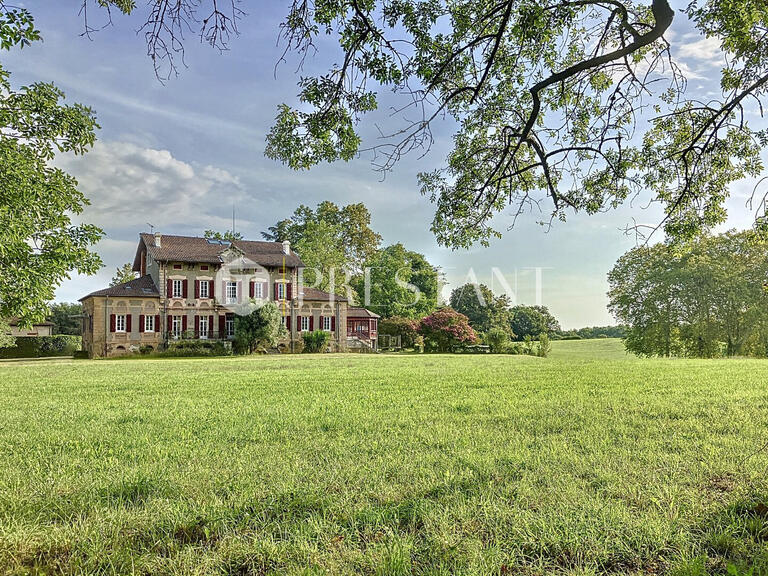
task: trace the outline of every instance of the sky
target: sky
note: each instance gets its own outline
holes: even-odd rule
[[[384,177],[372,169],[370,155],[297,172],[264,157],[265,139],[280,103],[295,103],[297,76],[325,70],[332,61],[311,57],[300,74],[294,59],[275,67],[284,49],[277,42],[279,25],[287,10],[287,2],[262,2],[239,23],[240,35],[232,38],[228,51],[222,53],[200,44],[194,33],[187,36],[185,68],[164,84],[156,79],[139,26],[143,21],[142,2],[134,17],[114,16],[112,25],[86,38],[78,2],[25,1],[45,41],[1,56],[15,86],[50,80],[64,90],[68,101],[85,103],[95,109],[100,127],[95,148],[83,157],[59,156],[56,162],[78,179],[81,191],[92,201],[80,218],[103,227],[106,237],[95,247],[106,265],[96,276],[73,276],[57,289],[56,301],[73,301],[108,284],[117,267],[133,260],[139,232],[151,229],[166,234],[201,235],[205,229],[231,229],[233,206],[237,231],[250,239],[260,239],[261,230],[290,215],[300,203],[312,206],[326,199],[341,204],[364,202],[372,214],[372,227],[383,236],[384,244],[401,242],[443,269],[450,288],[475,279],[509,295],[518,304],[545,304],[566,329],[615,323],[607,309],[607,274],[619,256],[635,245],[635,237],[624,234],[625,227],[634,220],[657,224],[661,214],[634,201],[608,213],[591,216],[576,214],[548,231],[535,222],[547,214],[522,217],[511,231],[512,213],[501,213],[493,223],[504,235],[489,246],[457,251],[439,247],[429,230],[435,207],[418,192],[417,172],[440,167],[451,146],[452,126],[446,122],[435,125],[435,144],[425,157],[409,156]],[[676,57],[689,78],[689,89],[705,94],[714,91],[722,58],[716,43],[697,36],[679,14],[671,32]],[[742,182],[733,187],[726,228],[750,226],[753,216],[744,206],[755,182]],[[377,126],[391,121],[385,95],[380,110],[363,120],[363,147],[375,142]],[[93,9],[90,15],[92,27],[104,22]]]

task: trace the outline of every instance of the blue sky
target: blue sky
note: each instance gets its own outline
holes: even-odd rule
[[[429,230],[434,208],[418,191],[416,173],[439,166],[451,144],[452,127],[447,123],[435,126],[436,143],[426,158],[407,157],[384,179],[372,169],[370,156],[297,173],[264,157],[265,138],[280,102],[292,103],[298,90],[295,60],[274,68],[283,50],[277,44],[277,30],[287,4],[265,1],[239,24],[241,35],[232,39],[229,52],[220,53],[202,45],[193,33],[187,39],[186,68],[164,85],[156,81],[142,35],[135,30],[143,20],[141,11],[129,18],[116,15],[112,26],[87,38],[82,36],[83,22],[75,2],[27,2],[45,39],[32,47],[3,55],[2,64],[12,72],[13,85],[52,80],[67,93],[67,99],[94,107],[101,127],[96,148],[83,158],[60,157],[56,161],[79,179],[81,190],[93,201],[82,217],[103,227],[107,235],[97,248],[106,266],[96,277],[73,277],[57,290],[57,301],[72,301],[107,284],[117,266],[133,259],[138,233],[150,228],[166,233],[198,235],[208,228],[225,230],[231,226],[232,206],[236,208],[237,230],[257,240],[262,230],[290,214],[299,203],[314,205],[326,198],[340,204],[363,201],[372,213],[373,227],[383,235],[385,243],[403,242],[408,248],[424,253],[432,263],[442,266],[451,285],[463,284],[471,268],[479,280],[490,284],[493,267],[505,275],[518,303],[536,303],[534,267],[542,268],[541,298],[566,328],[614,323],[606,308],[606,275],[618,257],[636,242],[622,231],[630,221],[657,222],[660,214],[633,204],[598,216],[575,215],[547,233],[530,214],[488,248],[454,251],[438,247]],[[689,90],[713,91],[721,56],[713,42],[695,36],[680,14],[671,35],[681,40],[676,54],[689,74]],[[728,227],[747,227],[752,217],[743,205],[754,184],[747,181],[733,187]],[[386,97],[380,110],[364,121],[365,144],[375,141],[375,123],[389,122]],[[307,63],[306,74],[325,69],[330,61],[315,57]],[[496,218],[497,229],[504,231],[511,222],[511,213]]]

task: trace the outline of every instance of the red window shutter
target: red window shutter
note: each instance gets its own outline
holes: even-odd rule
[[[132,314],[127,314],[126,317],[126,332],[129,333],[132,331]]]
[[[143,315],[139,315],[139,333],[143,333],[144,332],[145,324],[145,316]]]
[[[219,316],[219,338],[224,338],[226,334],[226,320],[224,315],[220,315],[222,316]]]
[[[290,331],[290,316],[285,316],[285,326],[288,331]]]
[[[168,315],[167,318],[167,320],[166,331],[169,332],[172,330],[173,326],[173,319],[172,315]]]
[[[334,332],[336,331],[336,319],[335,315],[331,317],[331,331]]]
[[[211,316],[208,316],[208,326],[209,338],[213,338],[214,326],[214,319],[213,315],[209,315]]]
[[[250,283],[249,281],[249,298],[254,298],[255,294],[255,282],[251,281]]]
[[[173,296],[173,282],[170,278],[167,281],[167,297],[170,298]]]
[[[187,330],[187,317],[188,316],[184,315],[182,317],[182,332],[186,332]]]
[[[155,317],[154,330],[156,332],[161,332],[160,323],[160,315],[156,315]]]
[[[187,279],[183,279],[185,280],[182,280],[182,297],[186,299],[188,295],[188,283]]]
[[[286,296],[287,300],[292,300],[292,283],[287,283],[286,286]]]
[[[309,318],[309,330],[310,332],[314,331],[314,317],[312,314]]]
[[[110,318],[110,332],[115,332],[116,328],[116,315],[111,313]]]
[[[323,317],[321,314],[319,317],[319,330],[323,330],[324,328]]]
[[[297,316],[296,330],[299,332],[303,331],[302,330],[302,318],[301,316]]]
[[[274,300],[276,301],[279,299],[278,284],[276,281],[274,284]]]
[[[200,281],[196,279],[194,282],[195,290],[194,296],[196,300],[200,298]]]
[[[200,318],[197,314],[194,317],[194,328],[195,338],[199,338],[200,324]]]

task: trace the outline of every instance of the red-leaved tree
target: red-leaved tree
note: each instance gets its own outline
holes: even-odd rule
[[[421,320],[419,330],[424,339],[425,348],[427,351],[448,352],[459,345],[472,343],[476,341],[476,334],[470,325],[467,317],[449,307],[443,307]]]

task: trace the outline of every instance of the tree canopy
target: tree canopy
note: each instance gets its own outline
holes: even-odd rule
[[[709,357],[723,355],[768,355],[768,294],[765,287],[768,279],[768,244],[751,230],[699,238],[682,246],[665,243],[632,249],[621,257],[608,276],[610,309],[617,319],[629,325],[625,341],[628,350],[643,355]]]
[[[506,295],[496,296],[490,288],[483,284],[474,284],[468,283],[454,289],[450,296],[450,304],[452,308],[467,316],[472,327],[476,330],[482,332],[488,332],[491,328],[496,327],[503,329],[509,337],[511,335],[510,316],[509,312],[510,302]]]
[[[454,146],[443,165],[419,175],[421,189],[438,207],[431,227],[440,243],[458,248],[498,236],[491,219],[507,209],[517,216],[548,201],[546,222],[565,219],[573,210],[593,213],[616,206],[646,190],[666,211],[662,224],[669,236],[687,238],[724,220],[729,183],[763,172],[760,151],[768,145],[768,133],[748,120],[761,115],[768,91],[768,11],[763,0],[693,0],[675,13],[668,0],[496,0],[291,0],[280,33],[285,50],[302,60],[337,43],[341,58],[324,74],[300,77],[298,101],[281,105],[267,142],[266,154],[296,169],[355,156],[361,150],[359,120],[379,106],[382,92],[395,92],[403,101],[382,140],[374,145],[376,167],[388,171],[405,154],[430,148],[434,121],[447,117],[455,122]],[[244,14],[237,0],[152,0],[144,28],[148,52],[159,75],[172,73],[183,56],[185,30],[197,27],[202,40],[219,49],[226,48]],[[719,94],[698,93],[687,84],[683,65],[677,57],[676,44],[691,41],[668,33],[675,17],[685,18],[700,35],[719,44],[724,54]],[[131,12],[135,5],[132,0],[84,0],[101,6]]]
[[[221,232],[208,229],[204,233],[204,237],[207,239],[212,239],[222,241],[232,242],[238,240],[243,240],[243,237],[241,233],[230,230],[226,230],[225,232]]]
[[[71,215],[79,215],[88,203],[73,177],[50,164],[56,153],[84,154],[94,143],[97,125],[92,109],[79,104],[63,105],[64,93],[52,84],[38,82],[16,90],[12,85],[9,72],[0,67],[0,279],[0,317],[17,316],[24,325],[45,318],[56,287],[74,271],[85,274],[95,273],[101,267],[101,259],[89,249],[103,236],[100,228],[86,224],[72,224]],[[0,47],[8,50],[14,47],[23,47],[41,38],[30,13],[25,8],[13,8],[0,1]]]
[[[261,234],[264,239],[270,241],[289,241],[307,266],[320,269],[324,276],[320,284],[323,288],[327,287],[329,272],[331,268],[345,269],[353,274],[359,274],[367,260],[373,257],[381,242],[381,236],[370,228],[371,219],[369,211],[363,203],[352,204],[341,207],[330,201],[323,201],[314,209],[303,205],[299,206],[289,218],[280,221]],[[340,284],[340,279],[336,278],[336,284]]]
[[[137,278],[137,274],[133,271],[133,267],[132,263],[127,263],[122,266],[117,268],[115,274],[111,279],[110,286],[116,286],[128,282]]]
[[[383,317],[400,316],[416,319],[422,318],[434,310],[437,305],[438,291],[438,271],[422,254],[408,250],[399,243],[378,250],[365,264],[366,270],[364,274],[357,275],[352,281],[352,285],[362,303]]]
[[[77,336],[81,335],[81,316],[83,312],[81,303],[70,303],[62,302],[60,303],[55,303],[51,305],[47,319],[54,324],[53,329],[54,334],[58,334],[73,335]]]

